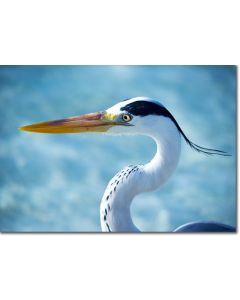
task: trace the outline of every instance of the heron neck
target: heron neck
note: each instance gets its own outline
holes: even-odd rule
[[[152,191],[158,188],[164,184],[176,169],[179,160],[181,149],[181,138],[180,134],[177,129],[174,127],[164,133],[156,134],[151,137],[155,140],[157,146],[157,150],[155,155],[152,160],[143,167],[144,173],[144,179],[142,187],[142,192]]]
[[[137,227],[134,224],[132,220],[130,209],[133,198],[138,194],[154,190],[164,184],[171,175],[175,169],[179,160],[181,144],[180,135],[177,129],[173,128],[170,132],[152,135],[151,136],[155,141],[157,146],[157,150],[155,155],[151,161],[145,165],[133,166],[129,166],[119,172],[110,182],[106,190],[101,203],[101,225],[103,231],[130,232],[135,232],[139,231]]]

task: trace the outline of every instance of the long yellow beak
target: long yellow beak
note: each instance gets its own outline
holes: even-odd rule
[[[37,133],[48,133],[53,134],[70,133],[93,132],[105,132],[113,126],[118,125],[124,125],[116,121],[117,117],[109,114],[105,112],[95,112],[97,113],[92,113],[80,116],[72,117],[60,120],[48,121],[25,126],[19,128],[20,130],[32,132]]]

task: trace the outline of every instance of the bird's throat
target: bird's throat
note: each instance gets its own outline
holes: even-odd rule
[[[174,171],[177,165],[179,159],[181,147],[181,140],[179,132],[174,128],[170,128],[173,129],[165,134],[151,136],[156,141],[157,149],[156,153],[152,160],[145,165],[131,166],[126,167],[113,177],[109,183],[102,199],[100,213],[102,231],[113,232],[135,232],[139,231],[133,222],[131,215],[130,209],[133,198],[138,194],[155,190],[165,183]]]

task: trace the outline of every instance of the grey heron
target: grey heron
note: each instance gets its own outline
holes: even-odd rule
[[[226,152],[200,146],[189,140],[171,113],[158,101],[145,97],[134,97],[136,98],[127,99],[118,103],[104,111],[58,120],[38,123],[21,127],[21,130],[39,133],[70,133],[93,132],[105,133],[112,135],[145,135],[150,137],[156,142],[157,150],[154,156],[150,162],[144,165],[130,165],[124,168],[113,177],[108,184],[102,199],[100,207],[100,218],[102,231],[107,232],[138,232],[139,230],[134,223],[131,214],[130,208],[133,200],[138,194],[155,190],[164,184],[172,174],[176,168],[179,160],[181,149],[181,140],[183,140],[193,149],[200,153],[204,153],[208,155],[217,155],[228,156]],[[216,222],[193,222],[181,226],[173,231],[178,232],[220,232],[235,231],[234,227]]]

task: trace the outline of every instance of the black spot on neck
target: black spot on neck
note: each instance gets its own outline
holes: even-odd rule
[[[111,232],[110,228],[108,223],[106,223],[106,225],[108,229],[109,232]]]

